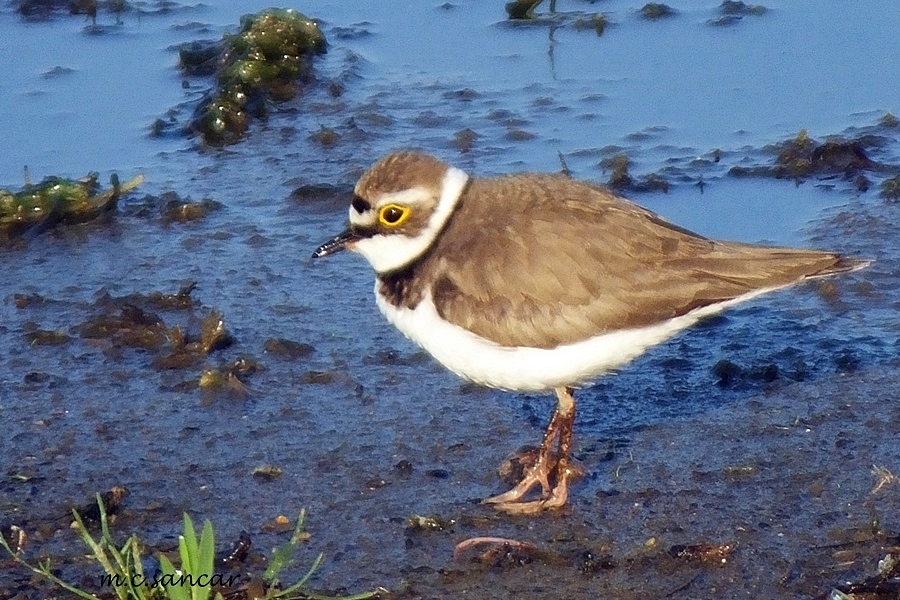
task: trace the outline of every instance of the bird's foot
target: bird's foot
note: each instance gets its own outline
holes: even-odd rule
[[[510,514],[536,514],[548,510],[558,509],[562,507],[566,504],[568,493],[567,485],[568,479],[568,470],[567,475],[560,478],[556,486],[552,489],[548,495],[539,500],[524,502],[513,500],[493,503],[497,509]],[[502,493],[500,496],[494,496],[491,500],[507,495]]]
[[[502,494],[484,499],[482,503],[491,504],[499,510],[512,514],[534,514],[547,510],[557,509],[565,505],[568,495],[568,483],[570,479],[576,479],[584,475],[584,471],[579,465],[566,462],[565,466],[560,465],[556,459],[542,466],[540,461],[527,468],[525,476],[520,483],[510,490]],[[521,501],[526,493],[539,482],[542,487],[542,499],[529,501]],[[549,481],[553,481],[555,484],[551,489]]]
[[[502,505],[509,503],[514,503],[519,502],[529,490],[537,484],[541,485],[543,495],[547,497],[550,493],[549,474],[555,466],[555,462],[549,465],[547,460],[542,460],[538,459],[534,464],[526,468],[524,477],[514,488],[504,493],[484,499],[482,503]]]
[[[558,405],[548,425],[539,448],[521,453],[516,462],[525,466],[524,477],[513,489],[503,494],[485,499],[483,503],[493,504],[497,509],[516,514],[533,514],[546,510],[559,508],[565,505],[568,494],[568,479],[584,473],[580,469],[570,464],[569,457],[575,410],[573,388],[564,387],[555,389],[558,400]],[[542,496],[540,500],[525,502],[521,501],[526,493],[539,482],[542,489]],[[552,451],[558,437],[557,452]],[[551,478],[555,485],[551,488]]]

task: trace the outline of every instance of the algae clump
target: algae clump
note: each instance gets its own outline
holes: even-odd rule
[[[143,182],[143,176],[139,176],[124,184],[120,184],[117,176],[112,176],[110,189],[101,193],[97,180],[99,175],[95,171],[78,181],[54,176],[47,177],[36,185],[28,183],[22,191],[16,192],[0,189],[0,237],[10,238],[32,230],[41,231],[60,223],[81,223],[89,221],[115,208],[120,195],[136,187]]]
[[[215,62],[217,87],[211,91],[197,109],[192,124],[192,129],[201,135],[205,142],[212,145],[224,145],[238,142],[248,128],[252,116],[265,116],[267,100],[283,101],[293,98],[298,90],[298,81],[308,76],[310,71],[309,56],[326,52],[326,39],[316,23],[301,13],[291,9],[267,9],[259,13],[242,16],[240,33],[224,36],[221,41],[210,46],[187,45],[181,48],[180,55],[182,69],[189,73],[203,70],[202,65]]]

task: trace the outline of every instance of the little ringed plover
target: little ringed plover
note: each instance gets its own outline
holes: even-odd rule
[[[323,257],[347,248],[364,256],[376,272],[375,296],[378,307],[390,322],[455,374],[478,384],[510,391],[555,391],[558,402],[534,464],[527,468],[523,480],[509,492],[483,500],[509,512],[532,513],[563,506],[568,497],[569,454],[575,411],[573,389],[625,364],[699,320],[757,296],[804,280],[863,268],[868,262],[821,251],[770,247],[708,239],[676,225],[598,185],[558,175],[524,173],[495,178],[476,178],[425,153],[395,152],[379,160],[358,181],[349,211],[350,228],[319,247],[312,256]],[[537,500],[525,501],[527,492],[539,483],[543,494]]]

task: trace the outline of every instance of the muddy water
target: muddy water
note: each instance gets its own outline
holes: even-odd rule
[[[895,206],[835,176],[800,182],[727,177],[729,167],[773,160],[764,148],[807,129],[812,137],[873,132],[885,140],[870,153],[881,163],[900,163],[897,131],[877,126],[885,112],[898,112],[900,74],[893,47],[898,10],[892,2],[865,3],[850,13],[805,2],[782,3],[726,27],[707,24],[719,16],[714,3],[684,2],[675,17],[651,23],[639,17],[637,4],[560,2],[561,14],[518,27],[504,21],[502,2],[328,3],[295,7],[321,20],[331,48],[315,65],[321,81],[253,127],[244,142],[226,149],[200,149],[181,136],[148,137],[150,123],[171,111],[181,123],[210,82],[180,77],[173,43],[220,36],[261,2],[145,5],[116,19],[102,11],[97,24],[66,15],[26,23],[6,4],[0,10],[4,152],[0,156],[0,185],[18,188],[26,164],[31,178],[143,173],[148,181],[105,222],[50,231],[0,252],[0,387],[2,524],[18,523],[33,531],[32,553],[46,553],[78,580],[90,574],[66,519],[69,508],[116,484],[131,490],[116,527],[166,549],[176,541],[182,510],[215,523],[223,545],[246,529],[261,553],[284,540],[263,526],[275,516],[309,510],[308,558],[326,553],[315,586],[352,592],[384,585],[403,597],[810,597],[871,574],[899,530],[896,482],[877,490],[873,464],[900,472],[896,441],[898,232]],[[476,174],[558,170],[560,152],[576,177],[606,181],[602,160],[623,152],[632,159],[632,174],[661,173],[672,183],[668,194],[636,194],[634,199],[705,235],[836,249],[877,259],[867,271],[767,298],[687,332],[581,393],[574,452],[588,470],[565,512],[533,518],[502,517],[472,502],[501,489],[494,470],[507,452],[538,440],[551,408],[548,398],[479,390],[460,383],[400,337],[376,314],[369,267],[350,255],[311,265],[311,249],[343,226],[347,191],[363,168],[390,148],[425,148]],[[151,309],[161,320],[195,335],[208,312],[219,309],[237,343],[186,369],[160,369],[164,351],[79,334],[88,320],[120,309],[104,298],[176,292],[187,281],[197,282],[192,310]],[[203,394],[193,386],[205,366],[215,367],[245,355],[262,366],[246,380],[250,394]],[[539,555],[497,554],[475,563],[476,552],[453,560],[453,545],[473,536],[502,536],[536,544]],[[179,224],[161,218],[156,197],[166,191],[225,205],[202,220]],[[295,359],[264,350],[273,337],[309,344],[315,351]],[[442,532],[408,531],[405,520],[414,513],[455,521]],[[678,548],[732,545],[724,564]],[[611,24],[601,37],[577,23],[601,9]],[[27,589],[24,573],[4,569],[0,588]],[[34,344],[36,329],[68,334],[59,345]],[[250,475],[260,465],[277,465],[284,474],[269,482]],[[324,126],[338,135],[328,147],[314,136]],[[455,141],[465,128],[477,134],[469,149]]]

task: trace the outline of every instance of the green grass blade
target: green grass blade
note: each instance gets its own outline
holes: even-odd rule
[[[0,533],[0,544],[17,564],[19,564],[40,576],[48,579],[57,585],[77,596],[86,600],[96,600],[96,597],[65,582],[57,577],[51,572],[49,560],[38,567],[33,566],[12,550],[7,543],[3,535]]]
[[[301,586],[305,585],[312,576],[322,562],[324,555],[323,553],[320,553],[314,561],[310,568],[306,574],[296,585]]]
[[[303,588],[307,582],[312,576],[321,563],[324,555],[320,553],[314,561],[312,565],[304,577],[299,581],[279,592],[271,595],[270,598],[289,597],[289,595]],[[308,596],[311,597],[308,592],[304,592],[304,597]]]
[[[132,534],[122,548],[121,553],[126,559],[127,572],[137,576],[137,581],[146,582],[146,578],[141,560],[140,542],[136,534]],[[134,585],[135,578],[128,577],[128,584],[131,597],[137,599],[152,598],[152,593],[148,587]]]
[[[182,562],[181,568],[183,573],[192,574],[197,573],[198,563],[198,543],[192,520],[186,512],[184,514],[184,532],[179,541],[179,546]]]
[[[101,494],[97,492],[96,497],[99,510],[101,529],[101,537],[100,546],[104,548],[115,561],[117,567],[120,573],[127,575],[128,571],[126,562],[122,555],[116,547],[109,529],[107,512]]]
[[[102,539],[110,539],[110,535],[108,525],[107,516],[104,503],[101,494],[97,492],[96,497],[99,510],[100,518],[101,529]]]
[[[298,596],[298,600],[302,597],[302,600],[368,600],[386,593],[386,590],[377,590],[339,597],[315,594],[316,593],[306,593],[301,596]]]
[[[277,577],[279,572],[289,563],[293,555],[294,546],[289,543],[285,543],[275,549],[269,565],[263,575],[263,579],[272,586],[277,585],[278,581]]]
[[[30,565],[25,564],[36,573],[48,579],[57,585],[81,598],[88,600],[97,600],[97,597],[71,585],[57,577],[52,573],[49,560],[35,568]],[[125,597],[117,592],[119,599]]]
[[[78,531],[83,541],[91,550],[95,558],[103,567],[107,574],[114,576],[120,573],[113,566],[106,554],[102,544],[103,539],[101,538],[100,542],[96,541],[90,534],[81,517],[77,511],[73,509],[73,515],[78,527]]]
[[[305,519],[306,515],[306,509],[302,508],[298,517],[297,523],[296,525],[290,541],[292,545],[296,545],[301,541],[304,530]]]
[[[191,576],[189,577],[194,577],[194,572],[190,566],[192,561],[192,555],[184,536],[179,536],[179,552],[181,559],[180,577]],[[187,581],[183,580],[182,581],[179,586],[184,589],[186,594],[185,598],[189,599],[193,597],[192,589],[187,585]]]
[[[210,578],[213,576],[214,560],[214,533],[212,525],[210,521],[206,520],[201,534],[194,572],[195,584],[201,575],[205,575]],[[203,586],[194,585],[191,590],[193,600],[208,600],[211,585],[208,584]]]
[[[190,591],[182,585],[172,586],[165,586],[166,595],[171,600],[191,600]],[[164,577],[173,578],[177,580],[179,576],[170,560],[164,555],[159,555],[160,566]]]
[[[213,575],[215,556],[214,533],[212,523],[208,520],[206,520],[201,534],[198,558],[198,565],[201,573],[211,576]]]
[[[303,538],[305,517],[306,513],[305,509],[301,509],[296,525],[289,542],[281,545],[274,550],[269,566],[264,573],[263,578],[272,588],[278,585],[278,573],[286,566],[291,563],[296,547]]]

